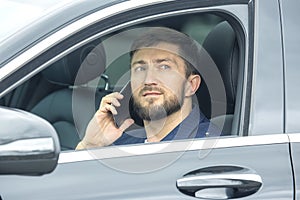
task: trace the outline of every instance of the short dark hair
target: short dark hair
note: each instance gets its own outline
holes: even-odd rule
[[[147,47],[151,47],[163,42],[176,45],[179,47],[179,56],[185,61],[186,69],[186,78],[193,74],[199,74],[198,68],[200,63],[199,58],[200,58],[199,49],[196,42],[188,36],[184,34],[173,29],[162,27],[152,27],[151,30],[146,32],[136,39],[133,43],[131,47],[130,54],[130,62],[134,54],[140,49]]]

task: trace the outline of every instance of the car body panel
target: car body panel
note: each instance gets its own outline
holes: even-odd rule
[[[179,151],[164,153],[150,153],[142,155],[117,157],[98,160],[67,162],[62,161],[55,171],[51,174],[40,177],[18,177],[2,176],[0,184],[3,192],[1,192],[3,199],[18,199],[25,195],[30,195],[31,199],[68,199],[169,199],[194,199],[183,194],[176,189],[176,181],[189,172],[199,169],[215,166],[236,166],[250,169],[262,178],[262,186],[258,192],[244,199],[262,199],[266,200],[283,199],[293,199],[293,182],[289,157],[289,147],[287,137],[280,137],[278,141],[271,145],[272,139],[268,139],[263,136],[253,137],[253,144],[248,146],[242,146],[233,148],[229,148],[230,144],[241,144],[244,139],[236,138],[232,139],[227,148],[213,148],[216,144],[208,142],[203,144],[205,147],[183,152]],[[258,143],[263,141],[270,144],[255,145],[254,139]],[[100,156],[102,150],[107,157],[108,150],[101,149],[98,152]],[[153,145],[144,145],[141,149],[153,148]],[[75,158],[83,152],[81,151],[72,153]],[[90,151],[91,157],[96,157],[97,153]],[[271,169],[269,163],[272,157],[272,166],[277,166]],[[221,144],[227,139],[219,139],[218,143]],[[37,192],[31,194],[32,188]],[[17,188],[11,190],[12,185]],[[208,147],[212,144],[212,150]],[[181,147],[189,148],[186,145]]]
[[[279,6],[277,1],[255,1],[255,19],[254,42],[253,80],[252,85],[252,103],[249,130],[250,134],[254,135],[259,134],[267,134],[282,133],[284,124],[282,120],[284,108],[283,95],[284,90],[283,83],[283,68],[282,51],[281,30]],[[266,50],[268,49],[272,49],[272,51]],[[270,71],[270,66],[273,69]],[[276,82],[272,81],[276,79]]]
[[[291,150],[291,159],[293,166],[294,179],[295,195],[295,199],[299,199],[300,195],[300,189],[299,185],[300,181],[300,174],[299,176],[300,170],[300,161],[299,157],[300,149],[300,137],[299,133],[295,133],[293,134],[289,134],[290,142],[291,142],[290,146]]]
[[[289,200],[294,199],[294,181],[297,172],[300,164],[296,156],[299,150],[298,143],[294,142],[290,150],[289,136],[284,134],[284,73],[283,47],[279,1],[275,0],[269,1],[258,0],[252,1],[203,1],[203,10],[221,10],[217,5],[222,5],[225,13],[236,13],[235,18],[242,24],[246,38],[245,53],[246,58],[244,83],[241,114],[245,121],[237,134],[242,137],[218,138],[214,140],[195,140],[194,144],[182,142],[129,146],[126,152],[123,147],[114,147],[104,148],[93,151],[70,151],[61,153],[59,163],[55,171],[48,175],[32,177],[26,176],[0,176],[0,198],[5,199],[20,199],[26,197],[33,199],[149,199],[196,199],[180,192],[176,186],[176,181],[193,171],[209,167],[232,166],[250,170],[261,178],[262,186],[256,193],[238,199],[261,199],[268,200],[285,199]],[[138,23],[138,17],[120,19],[122,11],[134,14],[139,14],[145,18],[152,15],[158,18],[164,14],[157,8],[161,5],[168,6],[170,13],[172,1],[166,1],[160,5],[158,1],[137,1],[116,3],[118,1],[98,1],[96,10],[91,9],[93,1],[89,1],[76,13],[79,3],[69,7],[70,14],[61,25],[57,21],[66,15],[59,13],[59,17],[39,26],[40,34],[20,46],[18,42],[22,43],[33,34],[24,35],[3,58],[3,66],[0,70],[0,91],[3,95],[53,62],[88,40],[95,34],[107,34],[114,30]],[[86,36],[81,36],[87,28],[98,23],[98,27],[103,22],[110,22],[103,30],[92,32]],[[150,8],[142,13],[133,13],[148,5],[156,5],[155,14]],[[251,99],[247,99],[250,103],[245,105],[247,87],[251,87]],[[188,7],[188,3],[177,1],[177,7],[180,3],[184,9]],[[45,52],[55,52],[55,55],[43,56]],[[97,15],[96,11],[102,8],[106,11]],[[76,36],[81,42],[70,41]],[[248,12],[256,11],[254,13],[243,13],[249,5]],[[120,9],[118,13],[114,13],[116,6]],[[238,4],[247,5],[239,9]],[[49,26],[50,34],[44,29]],[[37,62],[30,67],[29,62]],[[248,82],[248,74],[253,79]],[[155,147],[163,147],[156,152]],[[247,108],[250,114],[250,120],[247,115]],[[294,166],[291,161],[291,149]],[[251,22],[253,14],[255,21]],[[53,50],[61,48],[60,52]],[[18,74],[18,69],[24,71]],[[171,148],[166,150],[164,145]],[[15,67],[13,70],[7,66]],[[251,135],[246,138],[245,134]]]
[[[284,52],[285,70],[285,74],[286,82],[285,80],[286,100],[286,132],[291,133],[300,132],[300,126],[299,122],[300,112],[299,113],[300,107],[299,100],[300,98],[299,87],[298,87],[300,83],[298,75],[299,73],[299,66],[300,60],[299,56],[300,52],[300,39],[297,34],[300,30],[300,26],[297,25],[298,21],[297,19],[299,14],[298,9],[300,6],[300,2],[295,0],[290,1],[281,1],[282,7],[282,18],[283,38],[284,46],[283,50]]]
[[[299,12],[300,2],[295,0],[290,1],[281,1],[282,27],[282,38],[284,46],[283,51],[284,62],[285,68],[285,99],[286,103],[285,112],[285,132],[290,133],[291,147],[291,157],[293,165],[294,172],[295,190],[296,194],[295,199],[299,199],[300,195],[300,186],[299,188],[300,178],[299,174],[300,172],[300,160],[299,156],[300,150],[300,142],[299,135],[300,137],[299,113],[300,109],[299,98],[300,100],[299,91],[299,66],[300,60],[299,56],[300,52],[300,46],[299,48],[300,39],[297,34],[300,30],[298,23],[298,18]]]

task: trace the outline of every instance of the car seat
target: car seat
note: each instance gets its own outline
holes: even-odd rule
[[[234,115],[236,94],[237,92],[237,86],[239,59],[239,48],[235,33],[233,29],[229,23],[224,21],[214,27],[210,32],[203,43],[203,47],[210,56],[214,62],[221,76],[226,94],[225,98],[219,97],[213,97],[209,94],[211,93],[208,89],[204,79],[203,87],[202,85],[197,93],[198,98],[200,103],[200,108],[206,113],[213,123],[222,128],[223,135],[230,135],[231,133],[232,123]],[[211,109],[214,106],[218,108],[212,114]],[[211,101],[204,101],[203,103],[203,98],[209,99]],[[215,77],[209,77],[210,79]]]
[[[58,133],[62,150],[74,149],[84,134],[85,129],[89,121],[95,113],[95,107],[98,107],[101,99],[106,93],[99,93],[96,88],[85,87],[85,84],[101,75],[105,69],[105,54],[104,49],[102,46],[95,43],[89,43],[66,56],[56,62],[43,71],[42,74],[47,80],[54,84],[64,86],[63,88],[53,92],[48,95],[39,102],[32,108],[31,112],[36,114],[42,117],[51,123]]]

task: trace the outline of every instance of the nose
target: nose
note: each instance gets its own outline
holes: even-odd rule
[[[145,77],[144,84],[147,85],[156,85],[158,80],[157,81],[158,75],[154,72],[156,71],[152,69],[154,68],[151,68],[147,70]]]

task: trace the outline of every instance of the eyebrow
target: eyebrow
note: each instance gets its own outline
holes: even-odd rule
[[[161,59],[155,59],[154,62],[155,63],[170,62],[177,64],[177,62],[175,60],[167,58],[163,58]],[[130,65],[133,66],[137,64],[146,64],[146,61],[142,60],[139,60],[134,62]]]
[[[145,64],[147,63],[143,60],[139,60],[134,62],[130,65],[133,66],[137,64]]]
[[[156,58],[155,63],[168,62],[176,63],[175,60],[168,58],[165,58],[161,59],[157,59]]]

